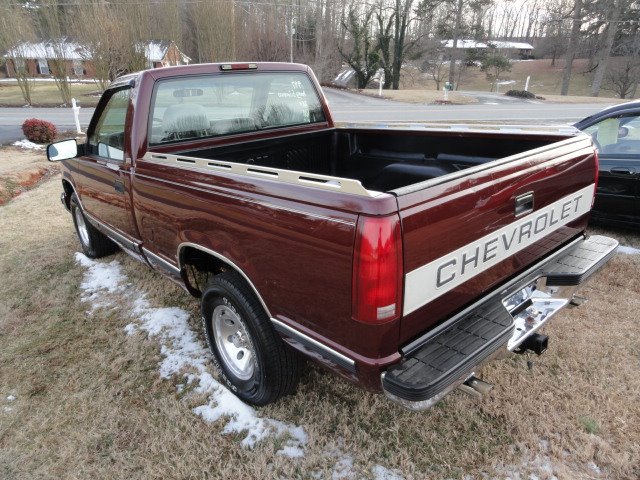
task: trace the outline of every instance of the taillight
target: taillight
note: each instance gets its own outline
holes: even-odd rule
[[[599,150],[595,149],[594,158],[595,169],[594,186],[594,196],[592,202],[592,209],[595,202],[595,196],[597,189],[599,177],[599,158],[598,151]]]
[[[354,253],[352,292],[352,316],[354,320],[369,323],[385,323],[400,318],[402,309],[403,272],[401,226],[398,215],[382,217],[370,217],[361,215],[358,220]]]

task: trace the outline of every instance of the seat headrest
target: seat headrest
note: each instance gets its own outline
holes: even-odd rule
[[[210,125],[205,108],[201,105],[197,104],[178,104],[167,107],[164,113],[162,126],[164,133],[175,134],[179,134],[182,132],[189,132],[205,130],[209,129]]]

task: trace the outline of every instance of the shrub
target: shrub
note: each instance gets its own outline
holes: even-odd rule
[[[536,95],[531,92],[522,90],[510,90],[505,93],[505,95],[509,96],[522,98],[529,99],[535,99]]]
[[[51,142],[55,139],[57,132],[56,126],[47,121],[32,118],[24,121],[22,128],[23,133],[28,140],[37,143],[47,143]]]

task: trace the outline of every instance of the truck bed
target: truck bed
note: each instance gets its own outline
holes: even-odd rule
[[[366,190],[381,192],[389,192],[402,189],[431,179],[442,177],[497,160],[544,147],[567,138],[567,134],[554,129],[551,134],[543,129],[537,131],[515,132],[512,127],[508,133],[496,129],[472,130],[467,127],[460,127],[447,131],[425,128],[421,131],[399,132],[392,129],[381,129],[361,127],[353,127],[284,136],[277,140],[271,139],[198,149],[173,150],[171,154],[220,162],[228,162],[324,176],[331,176],[359,181]],[[223,166],[214,164],[208,166]]]

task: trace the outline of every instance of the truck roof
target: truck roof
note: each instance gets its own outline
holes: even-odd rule
[[[297,71],[310,72],[310,68],[306,65],[297,63],[279,62],[226,62],[222,63],[205,63],[166,67],[144,70],[118,77],[110,86],[121,86],[144,75],[149,75],[156,79],[166,77],[196,74],[218,74],[242,71]]]

